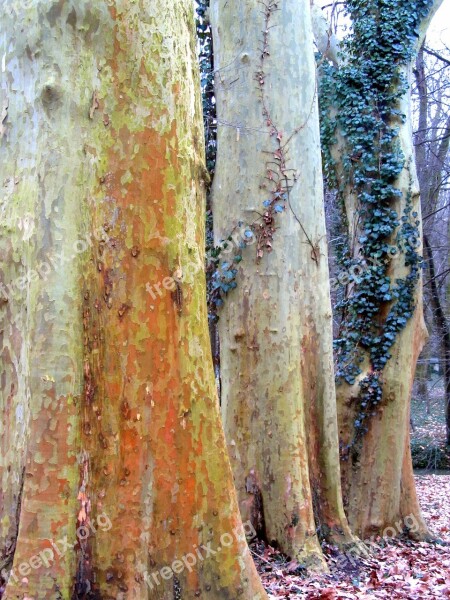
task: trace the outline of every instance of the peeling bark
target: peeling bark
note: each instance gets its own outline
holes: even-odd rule
[[[185,599],[262,599],[266,597],[249,554],[233,488],[220,420],[208,336],[203,267],[204,230],[203,135],[191,0],[138,2],[38,1],[1,2],[0,57],[3,61],[2,89],[10,104],[2,141],[1,182],[13,181],[10,195],[2,198],[12,231],[1,237],[2,275],[8,283],[18,273],[29,276],[25,294],[17,292],[2,308],[1,357],[8,375],[1,379],[3,422],[12,427],[19,403],[27,417],[19,447],[26,456],[25,481],[14,561],[4,598]],[[1,462],[20,473],[22,461],[11,438],[3,441]],[[24,241],[17,219],[28,210],[32,216],[30,236]],[[13,527],[3,517],[14,513],[14,500],[7,497],[2,514],[2,527]],[[54,558],[36,568],[30,561],[46,549]],[[31,275],[42,261],[50,263],[49,273]],[[186,555],[198,556],[194,567],[182,563]],[[182,562],[180,571],[170,570],[175,561]]]
[[[383,398],[381,411],[368,422],[369,431],[363,436],[359,458],[354,465],[351,460],[344,461],[341,465],[345,508],[352,530],[363,539],[375,534],[381,534],[388,526],[398,530],[395,523],[401,523],[403,529],[406,517],[412,516],[417,520],[417,536],[428,536],[428,530],[422,518],[415,491],[409,441],[410,413],[410,401],[417,360],[427,338],[427,332],[423,316],[422,285],[421,280],[415,294],[415,311],[405,328],[399,334],[390,352],[391,356],[383,372]],[[404,192],[393,204],[393,209],[400,215],[404,213],[406,198],[411,184],[413,211],[420,215],[420,197],[413,156],[411,114],[408,95],[402,101],[399,110],[407,116],[407,122],[401,126],[399,137],[406,164],[410,165],[409,169],[405,168],[396,186]],[[351,443],[356,416],[354,399],[359,394],[359,382],[371,371],[367,359],[361,366],[362,371],[353,386],[343,383],[337,386],[338,412],[341,442],[345,446]],[[357,199],[350,190],[345,196],[345,208],[349,225],[350,240],[358,240]],[[399,253],[392,261],[387,275],[393,281],[406,275],[407,269],[404,265],[403,254]],[[337,160],[345,150],[338,144],[332,151]],[[359,247],[355,244],[354,252],[358,255]]]
[[[417,360],[427,338],[427,332],[423,316],[422,285],[420,280],[415,293],[415,311],[405,328],[399,334],[390,352],[391,356],[383,372],[383,398],[381,411],[368,422],[369,431],[363,436],[358,460],[354,465],[351,460],[343,461],[341,465],[345,508],[352,530],[363,539],[375,534],[382,534],[387,527],[394,527],[398,532],[397,522],[404,526],[406,517],[415,517],[418,529],[410,535],[428,537],[428,530],[422,518],[415,491],[410,450],[409,430],[410,422],[410,401]],[[399,139],[407,166],[395,186],[403,192],[401,197],[393,202],[392,207],[399,215],[403,214],[408,193],[411,185],[413,211],[421,215],[419,190],[413,155],[410,100],[407,94],[402,100],[399,110],[408,117],[400,128]],[[352,440],[355,420],[357,416],[354,400],[359,394],[359,382],[369,374],[370,367],[367,358],[361,366],[362,371],[353,385],[343,383],[337,386],[338,413],[341,443],[347,447]],[[345,208],[351,240],[359,240],[358,204],[355,194],[349,189],[344,192]],[[404,265],[403,253],[399,253],[391,263],[387,275],[392,281],[404,277],[408,270]],[[332,151],[337,163],[345,150],[345,141],[337,136],[338,142]],[[352,247],[356,256],[359,252],[359,245],[355,242]]]
[[[383,371],[383,389],[382,410],[368,422],[368,431],[362,438],[358,460],[354,463],[350,460],[343,461],[341,466],[344,503],[350,526],[353,532],[363,539],[375,534],[383,534],[389,526],[396,532],[409,529],[411,537],[428,538],[429,533],[422,517],[415,490],[410,449],[410,401],[417,360],[428,336],[423,314],[422,279],[415,289],[415,311],[405,328],[399,333],[393,346],[390,350],[391,357]],[[399,103],[398,110],[406,116],[405,121],[399,124],[399,143],[407,165],[395,185],[403,194],[392,203],[392,207],[400,216],[404,212],[408,192],[412,195],[412,211],[418,214],[417,220],[421,221],[419,188],[412,139],[412,125],[410,96],[407,92]],[[354,256],[359,256],[360,221],[358,211],[359,207],[355,189],[342,183],[345,179],[343,169],[342,157],[347,151],[345,137],[337,130],[335,145],[330,149],[336,165],[336,178],[342,193],[349,237]],[[359,382],[372,372],[367,353],[361,366],[361,372],[353,385],[343,383],[337,386],[337,398],[340,441],[347,448],[353,440],[357,408],[354,401],[360,393]],[[390,265],[387,275],[392,281],[404,277],[408,270],[404,264],[404,255],[400,252]],[[443,0],[436,0],[420,26],[416,49],[422,44],[427,27]],[[316,9],[317,41],[326,57],[336,63],[334,56],[330,54],[323,40],[324,26]],[[402,69],[406,80],[410,81],[411,65]]]
[[[307,563],[323,567],[316,528],[338,542],[352,542],[341,502],[332,348],[331,318],[313,46],[309,2],[285,0],[278,2],[267,28],[263,14],[270,4],[251,0],[238,3],[215,0],[210,4],[214,39],[218,122],[218,155],[213,186],[213,204],[216,242],[226,239],[240,222],[251,225],[264,210],[263,203],[270,191],[269,161],[276,161],[277,141],[271,131],[275,125],[282,142],[290,140],[286,146],[289,177],[295,179],[286,210],[277,217],[272,252],[256,260],[254,247],[247,248],[238,269],[237,288],[229,294],[220,313],[222,403],[224,423],[243,520],[251,519],[269,542],[275,543],[287,554]],[[269,49],[264,57],[264,76],[260,64],[266,35]],[[313,513],[312,487],[319,500],[317,514]]]

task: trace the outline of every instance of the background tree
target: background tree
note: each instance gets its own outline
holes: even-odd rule
[[[1,178],[2,200],[0,343],[2,432],[16,431],[1,437],[0,478],[8,491],[1,496],[2,565],[12,568],[3,598],[171,598],[265,598],[245,542],[220,423],[208,337],[204,273],[204,155],[192,3],[188,0],[140,2],[18,2],[0,2],[2,13],[0,48],[2,64]],[[188,554],[199,556],[202,547],[211,547],[194,569],[182,568],[156,581],[150,577]],[[108,516],[112,529],[81,538],[78,529],[94,527],[102,514]]]
[[[441,356],[444,385],[444,398],[446,419],[446,442],[450,446],[450,329],[447,322],[446,307],[446,280],[448,273],[448,256],[449,252],[448,227],[449,202],[445,190],[449,173],[448,154],[450,139],[450,82],[448,76],[450,61],[441,54],[427,48],[424,41],[417,55],[414,72],[416,84],[414,90],[417,100],[417,125],[414,138],[416,161],[420,186],[422,210],[424,214],[425,270],[425,295],[430,314],[429,325],[432,334],[429,346],[430,350],[436,336],[438,344],[438,352]],[[425,373],[421,378],[419,392],[426,392],[430,362],[422,356]],[[428,413],[430,405],[428,401]]]
[[[340,485],[332,349],[331,319],[318,121],[316,82],[309,1],[286,0],[282,2],[250,0],[238,3],[215,0],[211,2],[218,131],[217,152],[212,202],[216,244],[216,270],[212,278],[213,298],[220,307],[221,373],[223,418],[243,520],[251,519],[262,538],[279,546],[284,553],[310,565],[323,565],[317,532],[340,543],[352,541],[342,507]]]

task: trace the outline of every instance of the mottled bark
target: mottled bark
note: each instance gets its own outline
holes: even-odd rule
[[[0,245],[2,281],[7,284],[19,274],[27,277],[25,291],[12,293],[0,308],[1,327],[0,350],[5,375],[1,378],[2,427],[17,427],[16,438],[2,439],[1,474],[9,493],[2,497],[1,527],[15,540],[16,512],[20,523],[13,564],[4,599],[34,598],[165,599],[266,598],[248,551],[236,500],[221,427],[208,336],[203,267],[204,230],[203,135],[191,0],[134,2],[24,1],[1,2],[0,58],[2,65],[2,98],[9,105],[2,127],[0,179],[4,187],[1,209],[5,217]],[[25,481],[21,506],[17,501],[25,455]],[[32,215],[26,231],[19,220],[28,211]],[[10,552],[1,539],[3,554]]]
[[[342,463],[342,472],[344,501],[351,528],[356,534],[365,538],[373,534],[381,534],[388,526],[398,530],[395,523],[401,523],[401,530],[405,524],[405,518],[412,515],[418,524],[417,533],[427,535],[427,529],[422,519],[415,491],[410,451],[409,431],[410,425],[410,401],[417,360],[427,337],[426,327],[423,319],[422,284],[420,280],[415,293],[415,312],[405,327],[397,336],[396,342],[390,351],[391,356],[383,372],[383,394],[382,407],[376,416],[368,421],[368,432],[362,437],[360,454],[357,463],[347,460]],[[407,166],[396,185],[403,193],[392,205],[397,214],[402,215],[405,209],[407,196],[411,185],[413,211],[420,215],[420,197],[413,156],[410,99],[408,94],[402,101],[400,109],[407,117],[406,123],[401,126],[399,137]],[[352,440],[357,409],[353,400],[359,395],[359,383],[371,370],[367,359],[361,366],[362,371],[353,386],[343,382],[337,386],[338,411],[341,441],[346,447]],[[354,194],[350,192],[345,195],[345,207],[348,219],[351,239],[356,240],[359,236],[357,213],[358,205]],[[409,270],[404,265],[404,255],[399,253],[391,262],[387,275],[392,281],[404,277]],[[345,150],[337,145],[333,151],[334,157],[340,157]],[[359,247],[356,243],[354,251],[358,255]]]
[[[388,535],[410,528],[411,536],[426,537],[430,534],[422,518],[416,495],[410,450],[410,403],[417,359],[427,338],[427,332],[423,316],[422,283],[420,279],[415,291],[415,311],[405,328],[398,334],[394,345],[390,350],[391,357],[383,371],[383,388],[382,409],[367,422],[368,430],[361,440],[358,459],[354,464],[350,459],[342,462],[342,484],[346,511],[352,531],[362,538],[375,534],[383,534],[387,527],[392,527]],[[404,212],[408,195],[412,197],[412,211],[418,214],[417,220],[421,220],[419,189],[412,142],[412,124],[409,91],[401,100],[397,109],[406,116],[405,123],[399,123],[399,140],[406,166],[395,185],[403,194],[391,204],[399,216]],[[360,253],[360,231],[359,204],[354,186],[345,186],[342,158],[348,151],[345,138],[338,129],[335,136],[336,142],[330,150],[336,166],[336,177],[343,198],[349,238],[354,256],[358,257]],[[340,440],[344,447],[352,443],[358,408],[355,402],[360,392],[359,382],[372,372],[367,352],[364,361],[359,365],[362,371],[353,385],[343,383],[337,386],[337,397]],[[409,271],[405,266],[403,253],[399,252],[390,265],[387,275],[393,281],[406,275]],[[324,55],[336,64],[335,55],[330,54],[327,41],[321,36],[324,26],[318,13],[315,22],[320,25],[315,33]],[[416,48],[421,46],[429,22],[443,0],[436,0],[421,25]],[[406,79],[410,81],[411,69],[411,64],[402,71]]]
[[[265,14],[273,2],[214,0],[211,4],[215,57],[218,128],[218,154],[213,187],[213,204],[216,242],[225,239],[243,222],[241,231],[259,219],[280,175],[292,186],[284,211],[276,216],[273,251],[256,260],[256,246],[246,247],[237,272],[237,288],[229,294],[220,313],[222,406],[225,429],[243,520],[251,519],[261,535],[281,548],[285,553],[309,564],[322,564],[316,526],[323,534],[342,543],[352,541],[342,507],[340,487],[332,349],[331,314],[324,215],[315,72],[309,3],[305,1],[282,0],[267,18]],[[286,157],[285,173],[278,167]]]

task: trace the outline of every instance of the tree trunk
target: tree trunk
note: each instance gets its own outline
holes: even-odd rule
[[[421,401],[425,402],[426,408],[426,414],[430,416],[431,412],[430,396],[428,388],[429,372],[429,367],[430,351],[429,344],[426,344],[420,355],[418,364],[416,370],[416,378],[417,394]],[[412,418],[410,422],[414,422]]]
[[[418,536],[426,536],[428,531],[422,518],[416,495],[410,451],[410,401],[417,360],[427,338],[426,326],[423,317],[421,281],[415,292],[415,311],[405,327],[398,335],[383,374],[384,381],[382,407],[376,416],[370,419],[368,431],[363,437],[358,461],[354,464],[349,460],[342,462],[344,502],[352,530],[364,539],[374,534],[381,534],[389,527],[402,531],[407,517],[413,515],[418,526],[411,529],[411,533]],[[412,198],[412,211],[420,215],[420,201],[419,190],[414,168],[409,100],[409,96],[403,99],[400,109],[409,119],[402,127],[400,137],[406,162],[411,161],[410,171],[404,170],[395,187],[402,190],[402,196],[392,206],[399,216],[404,214],[406,198],[410,184],[409,176],[413,177]],[[343,383],[337,386],[338,410],[341,439],[345,447],[349,445],[354,434],[354,422],[358,417],[353,400],[359,394],[359,383],[371,373],[371,366],[365,362],[354,386]],[[391,263],[388,275],[392,281],[405,277],[407,270],[404,264],[404,255],[400,254]],[[347,202],[346,207],[349,223],[355,217],[357,206]],[[400,528],[395,525],[400,522]]]
[[[337,542],[352,542],[343,511],[340,487],[332,349],[331,311],[324,215],[315,72],[309,1],[260,2],[252,0],[236,3],[217,0],[211,3],[215,59],[215,77],[218,120],[218,152],[213,189],[213,208],[216,242],[223,250],[220,277],[235,276],[237,286],[227,297],[219,319],[223,419],[243,520],[250,519],[261,536],[280,547],[283,552],[308,564],[322,565],[321,551],[316,530]]]
[[[265,598],[245,541],[221,427],[208,336],[204,274],[204,155],[192,2],[188,0],[142,2],[138,3],[23,1],[1,2],[2,102],[8,107],[1,128],[1,179],[3,187],[1,257],[2,294],[0,351],[5,374],[1,379],[3,429],[17,432],[2,439],[1,472],[3,491],[1,513],[3,563],[13,563],[3,599],[35,598],[182,599],[248,599]],[[22,215],[33,215],[25,225]]]
[[[364,311],[373,299],[384,294],[377,284],[379,266],[363,265],[363,285],[368,281],[372,287],[367,289],[354,282],[347,290],[347,319],[338,340],[341,356],[355,367],[351,373],[346,365],[340,367],[340,382],[337,387],[339,427],[343,452],[342,472],[344,503],[352,531],[363,538],[375,534],[394,535],[408,528],[411,536],[424,537],[429,533],[422,519],[415,491],[409,443],[410,401],[417,359],[427,336],[423,315],[421,277],[417,266],[409,262],[415,251],[408,238],[405,248],[397,249],[397,235],[413,221],[421,234],[419,191],[412,142],[412,125],[409,93],[405,93],[396,103],[394,94],[402,82],[395,62],[391,66],[395,72],[388,82],[396,111],[389,115],[382,83],[360,99],[360,91],[367,83],[366,74],[386,67],[386,55],[377,56],[378,49],[393,42],[392,38],[383,39],[385,24],[398,16],[370,3],[352,2],[353,16],[362,22],[354,21],[354,40],[361,34],[359,54],[352,47],[347,64],[344,60],[338,69],[344,69],[335,98],[342,98],[344,111],[333,103],[329,108],[329,124],[340,123],[336,130],[323,130],[329,148],[328,161],[341,196],[349,231],[349,254],[347,265],[361,264],[362,258],[374,259],[370,244],[379,244],[383,275],[389,294],[373,307],[375,314],[371,322]],[[399,316],[407,325],[398,329],[392,346],[390,330],[386,328],[387,318],[395,318],[395,290],[401,280],[408,286],[408,277],[415,267],[417,276],[410,299],[411,307],[398,304]],[[384,144],[390,139],[394,139],[391,151],[395,161],[400,154],[405,162],[393,181],[391,164],[386,163]],[[360,109],[354,113],[368,118],[361,123],[345,123],[344,117],[358,101]],[[422,36],[433,13],[441,3],[437,3],[420,24]],[[380,358],[375,354],[372,339],[381,345],[389,340]],[[410,65],[405,64],[401,71],[406,80],[410,79]],[[375,208],[383,217],[376,226],[376,218],[368,217]],[[407,45],[411,38],[400,38],[400,31],[394,42]],[[399,224],[393,232],[388,231],[394,215]],[[396,188],[387,198],[376,191]],[[358,147],[351,146],[350,135],[361,140]],[[365,131],[366,123],[376,121],[372,131]],[[398,9],[408,11],[407,7],[398,2]],[[351,324],[360,319],[359,330]],[[387,248],[395,248],[394,259]],[[378,234],[385,226],[388,234]],[[344,91],[346,85],[352,87],[349,93]],[[362,360],[353,363],[354,355]],[[395,132],[393,138],[389,138],[390,131]]]
[[[431,299],[433,311],[433,316],[436,326],[442,351],[444,376],[444,389],[446,433],[446,444],[450,446],[450,331],[440,297],[436,281],[436,274],[433,253],[427,237],[424,235],[424,244],[426,251],[428,262],[430,281]]]

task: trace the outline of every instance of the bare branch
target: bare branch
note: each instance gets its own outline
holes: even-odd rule
[[[450,66],[450,60],[442,56],[442,55],[435,51],[431,49],[424,46],[424,50],[427,54],[431,55],[445,63],[446,65]]]
[[[312,24],[315,41],[320,52],[336,66],[340,65],[338,56],[339,48],[339,44],[337,39],[333,33],[330,25],[327,21],[323,13],[322,9],[315,4],[312,4],[311,8],[312,18]]]

